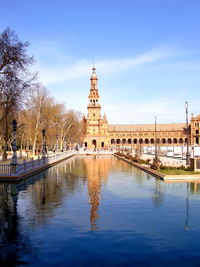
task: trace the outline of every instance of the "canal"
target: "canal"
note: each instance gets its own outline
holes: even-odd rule
[[[0,266],[59,266],[110,266],[167,266],[171,264],[178,266],[199,266],[200,254],[200,183],[165,183],[113,156],[76,156],[17,184],[0,183]]]

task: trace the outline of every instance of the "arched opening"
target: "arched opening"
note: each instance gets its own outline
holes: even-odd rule
[[[111,144],[115,144],[115,139],[111,139]]]
[[[167,140],[168,144],[171,144],[172,142],[171,138],[168,138]]]
[[[142,144],[143,143],[143,139],[139,139],[139,143]]]
[[[117,144],[120,144],[120,139],[117,139]]]
[[[196,137],[196,144],[200,145],[199,144],[199,139],[200,138]]]
[[[137,139],[134,139],[133,142],[135,144],[137,144]]]
[[[187,138],[185,138],[185,144],[187,144]]]
[[[179,138],[179,144],[183,144],[183,139],[181,138]]]
[[[93,144],[96,149],[96,140],[94,140],[96,139],[92,140],[92,146]]]
[[[131,141],[133,140],[129,139],[128,140],[128,144],[129,144],[133,143]]]
[[[162,140],[162,144],[166,144],[166,139],[164,137]]]
[[[152,139],[154,138],[150,139],[150,143],[153,144],[154,144],[154,139]]]
[[[196,130],[196,134],[200,135],[199,134],[199,130]]]
[[[149,142],[149,140],[147,139],[145,139],[145,144],[148,144]]]
[[[160,144],[160,139],[158,137],[156,140],[157,145],[158,144]]]
[[[173,141],[174,144],[177,144],[178,143],[177,138],[174,138]]]

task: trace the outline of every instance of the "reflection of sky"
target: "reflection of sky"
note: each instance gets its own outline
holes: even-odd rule
[[[95,160],[95,168],[86,164],[94,164],[92,160],[77,159],[76,163],[79,167],[76,176],[70,174],[69,164],[63,170],[63,163],[54,169],[50,169],[46,179],[42,179],[30,185],[18,194],[18,213],[20,224],[20,232],[27,235],[35,254],[30,256],[24,252],[20,253],[23,259],[28,259],[34,263],[36,258],[42,266],[49,261],[47,256],[53,253],[50,262],[54,261],[64,263],[69,262],[71,267],[73,262],[79,261],[97,255],[102,259],[106,255],[106,262],[119,259],[119,253],[122,253],[122,263],[132,256],[144,258],[153,257],[161,254],[164,259],[178,257],[184,253],[191,255],[199,251],[200,225],[199,202],[200,194],[187,194],[187,183],[167,184],[123,162],[112,158],[112,161]],[[97,208],[98,216],[95,222],[96,230],[91,232],[91,224],[90,220],[91,204],[88,186],[94,186],[90,192],[96,193],[95,197],[99,196],[99,204]],[[87,169],[90,176],[96,171],[102,178],[100,183],[89,183],[84,179],[99,179],[98,175],[87,177]],[[109,164],[104,169],[100,164]],[[186,231],[186,220],[190,231]],[[45,193],[45,202],[42,201]],[[84,170],[84,176],[80,172]],[[96,194],[100,189],[100,195]]]
[[[110,175],[108,181],[106,185],[106,189],[110,191],[113,195],[114,194],[119,197],[126,198],[147,198],[151,197],[153,189],[152,188],[154,181],[147,181],[143,184],[137,183],[137,182],[132,175],[129,175],[121,173],[118,175]]]

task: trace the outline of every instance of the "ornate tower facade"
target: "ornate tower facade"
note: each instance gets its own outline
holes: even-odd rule
[[[100,98],[98,90],[98,79],[96,74],[96,70],[93,66],[92,73],[90,80],[91,83],[89,95],[88,97],[89,101],[87,108],[88,111],[87,118],[85,117],[83,118],[84,126],[84,138],[83,142],[86,148],[95,148],[93,149],[107,148],[108,146],[107,136],[108,124],[105,114],[102,119],[101,116],[101,106],[99,102],[99,98]]]
[[[119,149],[126,148],[128,149],[137,148],[139,143],[142,146],[155,146],[155,142],[161,146],[186,146],[187,142],[186,126],[185,122],[183,123],[157,124],[157,139],[155,136],[155,124],[140,124],[140,128],[138,124],[109,124],[105,115],[101,117],[101,106],[99,102],[100,97],[98,89],[98,79],[95,68],[93,68],[90,80],[91,85],[89,95],[89,102],[87,106],[88,113],[86,118],[84,115],[83,120],[84,132],[82,142],[85,148],[94,149]],[[190,144],[194,146],[200,146],[200,115],[194,117],[192,115],[191,121],[189,125],[190,128],[189,137]]]

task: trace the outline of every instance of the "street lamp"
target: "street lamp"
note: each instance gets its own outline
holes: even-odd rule
[[[155,160],[154,158],[156,168],[158,168],[158,157],[157,142],[157,118],[155,115]]]
[[[141,158],[142,152],[142,144],[141,131],[141,124],[140,126],[140,133],[139,137],[140,135],[139,144],[140,144],[139,147],[139,154]]]
[[[189,146],[189,134],[188,119],[188,103],[186,100],[185,104],[186,116],[186,123],[187,137],[187,144],[186,159],[186,165],[189,165],[190,161],[189,157],[190,159]]]
[[[42,131],[42,158],[45,158],[45,149],[46,151],[45,144],[45,135],[46,131],[44,128]]]
[[[12,121],[13,135],[13,154],[12,158],[11,165],[16,165],[18,164],[17,157],[17,146],[16,142],[17,126],[17,122],[15,119]]]

